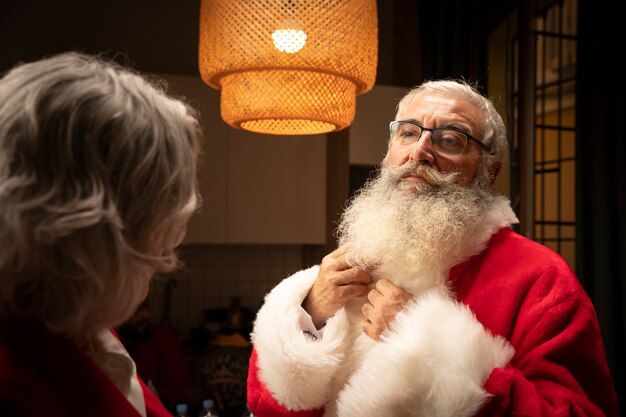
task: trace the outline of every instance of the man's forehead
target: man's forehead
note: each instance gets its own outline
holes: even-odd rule
[[[470,108],[474,108],[474,105],[462,97],[457,97],[447,94],[437,92],[432,94],[424,93],[419,93],[414,96],[407,102],[406,109],[418,109],[421,107],[427,106],[435,108],[440,108],[444,110],[457,109],[467,110]]]
[[[406,120],[413,119],[419,122],[425,123],[425,118],[435,117],[445,118],[446,121],[453,121],[469,127],[474,127],[475,130],[480,128],[482,119],[482,112],[471,102],[461,97],[455,97],[441,93],[428,94],[422,93],[413,97],[402,110],[396,116],[396,120]]]

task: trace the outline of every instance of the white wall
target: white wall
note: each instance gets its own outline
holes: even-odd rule
[[[292,136],[278,136],[258,134],[232,128],[221,120],[219,109],[220,93],[204,84],[199,77],[162,74],[157,75],[167,81],[171,92],[185,97],[200,113],[205,134],[204,153],[199,175],[200,187],[204,202],[202,209],[191,218],[185,243],[260,243],[283,244],[324,244],[326,239],[325,220],[326,186],[326,135]]]
[[[405,87],[400,87],[381,85],[375,85],[373,89],[369,92],[357,97],[357,106],[355,120],[350,127],[350,153],[349,158],[350,164],[359,165],[378,165],[386,153],[388,136],[388,123],[394,119],[397,104],[409,89]]]

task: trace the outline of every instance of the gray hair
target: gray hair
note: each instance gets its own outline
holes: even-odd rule
[[[400,101],[397,108],[396,116],[402,114],[410,102],[416,97],[431,94],[438,94],[466,101],[474,106],[482,112],[484,119],[479,139],[488,146],[488,150],[482,153],[479,172],[477,179],[482,187],[489,187],[493,179],[492,177],[496,167],[500,165],[508,150],[508,145],[506,128],[502,118],[494,106],[493,102],[484,96],[473,86],[464,81],[458,80],[437,80],[433,81],[427,81],[408,92]]]
[[[119,324],[128,318],[145,295],[146,271],[169,272],[179,265],[173,247],[180,241],[187,220],[199,203],[196,168],[202,134],[195,111],[181,101],[167,95],[162,86],[152,83],[130,70],[101,58],[70,52],[31,63],[17,65],[0,80],[0,302],[15,311],[41,321],[53,331],[79,337]]]

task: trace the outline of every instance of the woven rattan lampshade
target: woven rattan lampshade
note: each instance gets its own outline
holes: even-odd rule
[[[261,133],[293,135],[323,133],[346,128],[354,119],[357,95],[370,91],[375,81],[378,45],[376,0],[202,0],[200,18],[199,65],[202,78],[208,85],[221,91],[221,117],[231,126]]]

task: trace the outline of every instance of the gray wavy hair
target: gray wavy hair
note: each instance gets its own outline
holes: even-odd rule
[[[145,271],[169,272],[179,265],[173,247],[179,242],[188,218],[199,204],[196,175],[196,166],[202,134],[195,111],[181,101],[167,95],[162,86],[151,82],[128,69],[98,57],[69,52],[35,62],[16,66],[0,80],[0,208],[0,302],[17,313],[40,320],[51,330],[75,337],[120,324],[130,316],[145,294]],[[164,252],[154,250],[156,240]]]
[[[490,148],[482,153],[479,172],[476,180],[482,188],[488,188],[492,183],[494,174],[499,168],[508,150],[508,145],[506,128],[502,118],[494,106],[493,102],[484,96],[473,86],[463,80],[435,80],[425,82],[408,92],[400,101],[397,108],[396,116],[401,115],[412,100],[419,96],[433,94],[445,95],[452,98],[461,99],[470,103],[480,110],[484,116],[481,133],[478,138]]]

